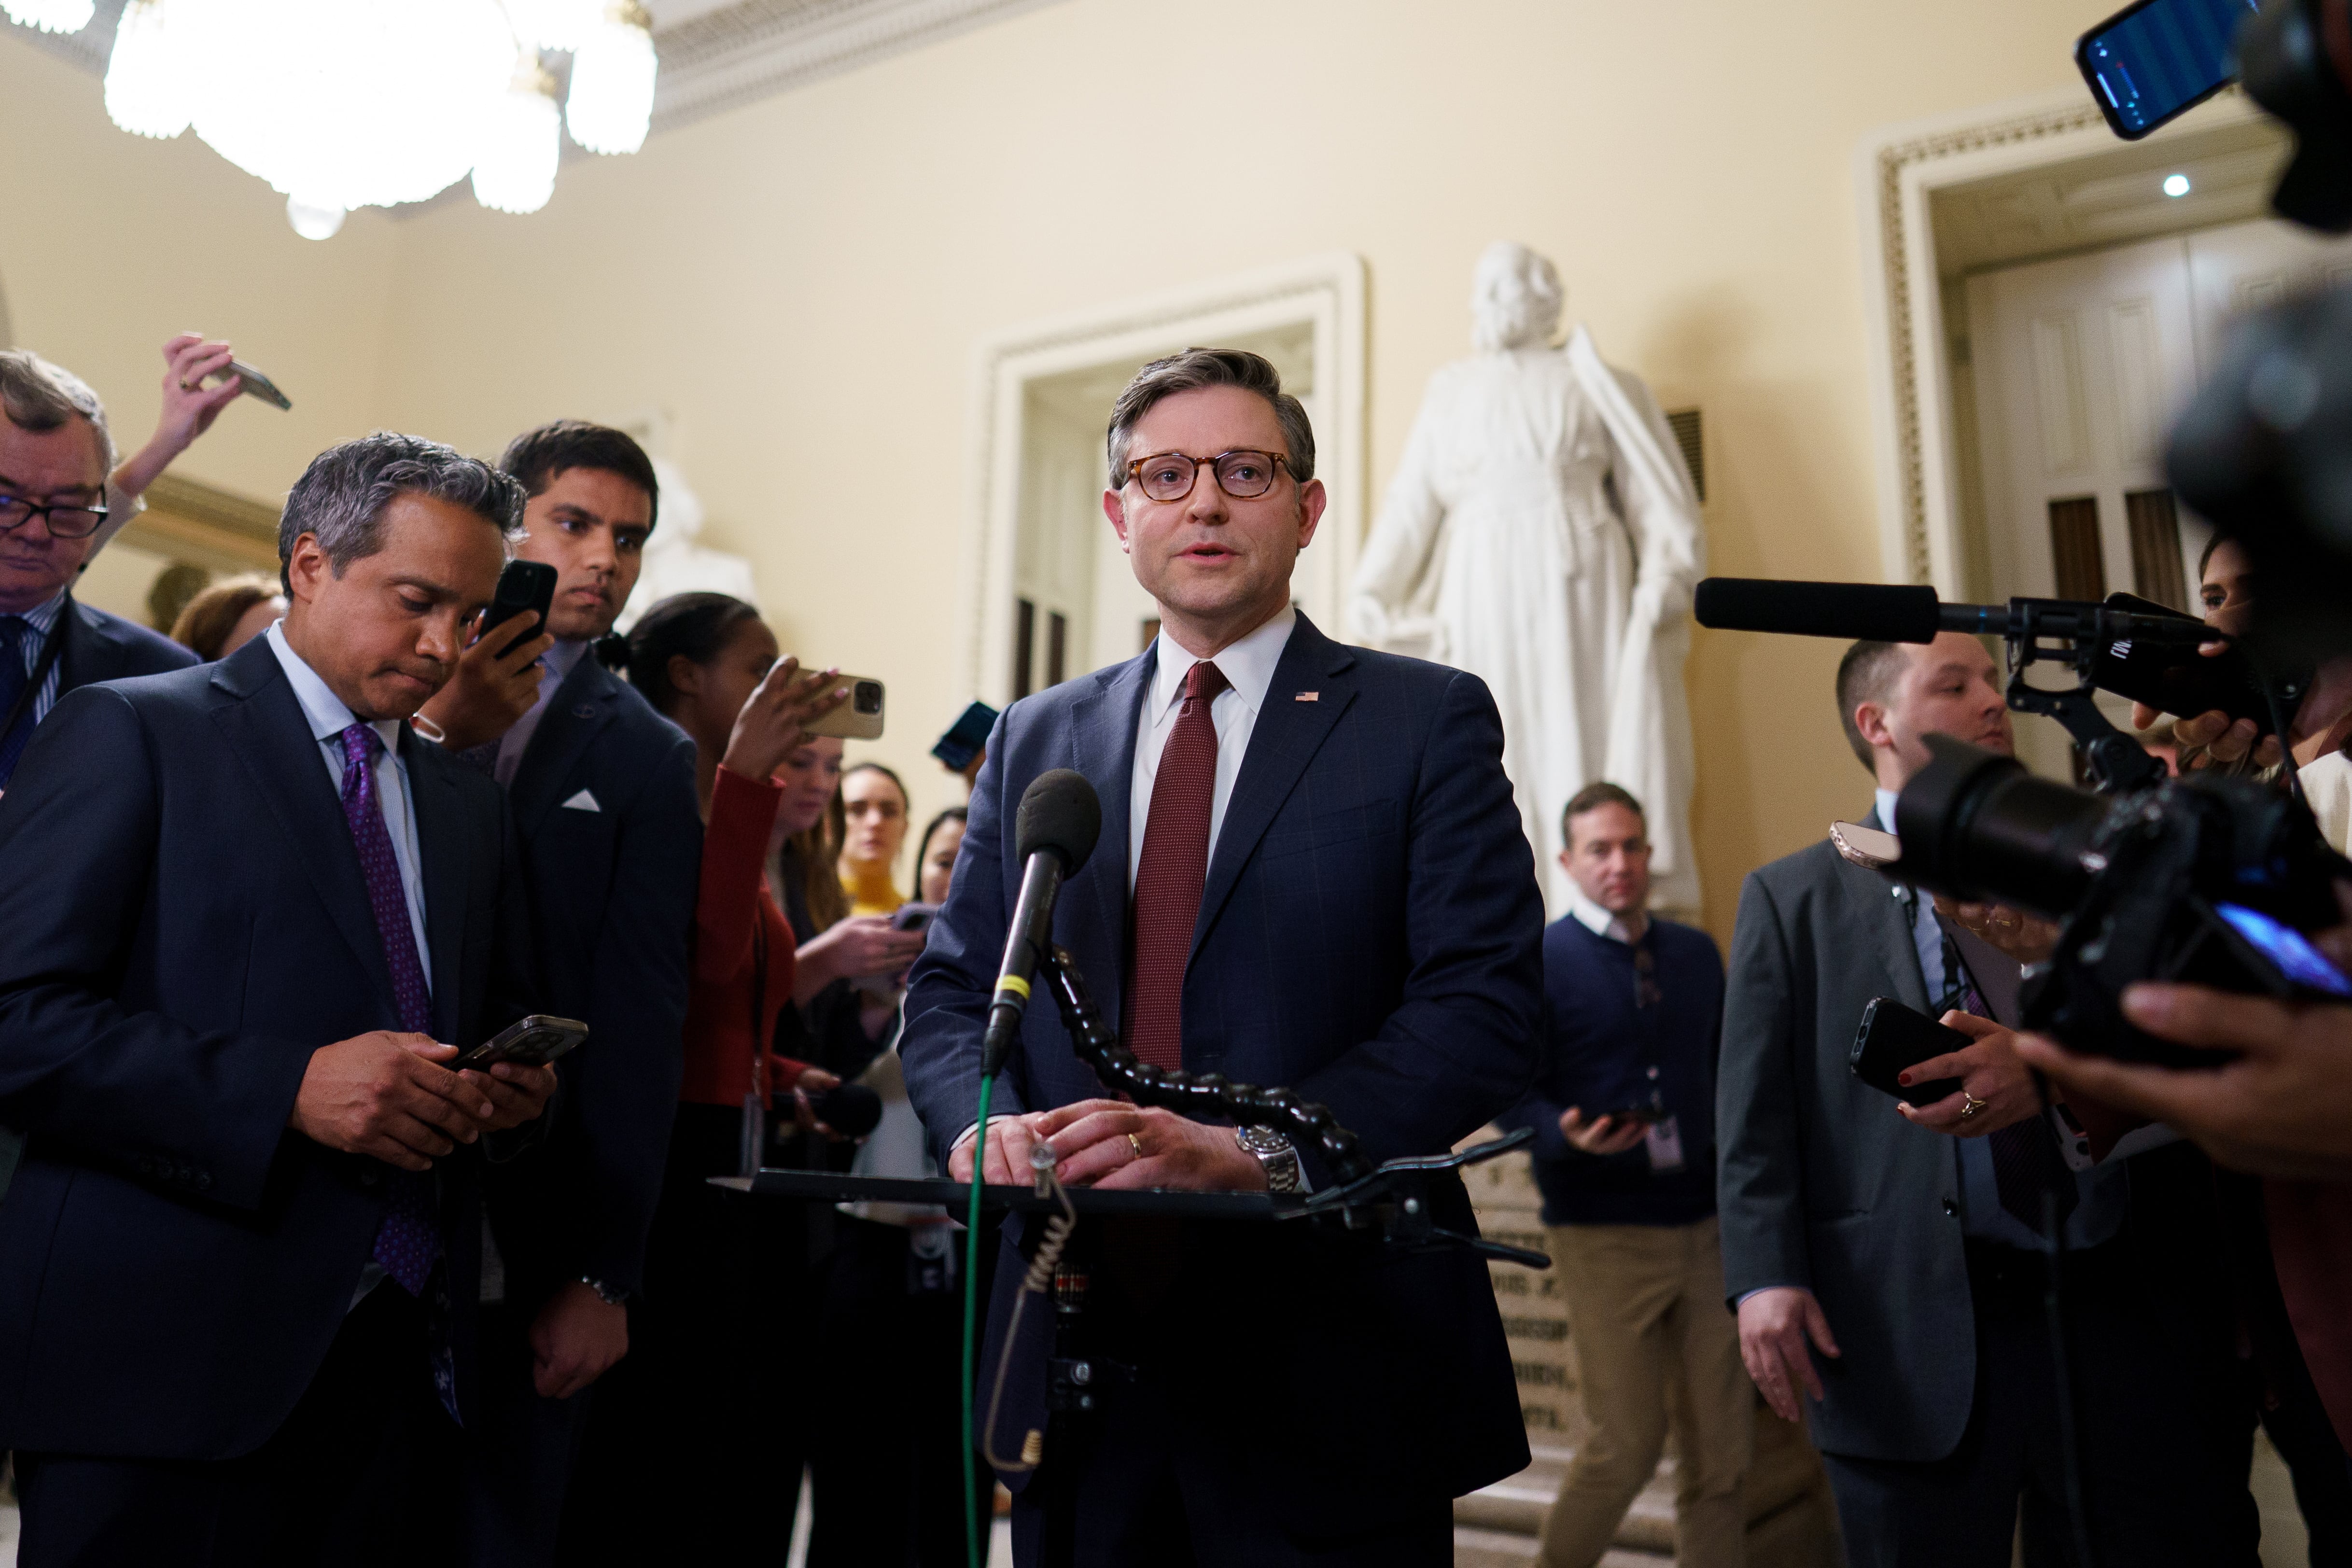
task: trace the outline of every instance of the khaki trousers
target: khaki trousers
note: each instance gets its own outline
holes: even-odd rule
[[[1547,1568],[1591,1568],[1610,1547],[1626,1510],[1656,1471],[1672,1414],[1678,1446],[1677,1562],[1681,1568],[1743,1568],[1746,1530],[1741,1486],[1752,1455],[1755,1394],[1740,1359],[1736,1319],[1726,1307],[1717,1218],[1682,1226],[1578,1226],[1546,1227],[1580,1366],[1580,1398],[1591,1430],[1573,1459],[1543,1529],[1539,1562]]]

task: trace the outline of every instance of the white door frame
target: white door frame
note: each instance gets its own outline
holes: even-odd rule
[[[1317,469],[1331,497],[1314,551],[1301,561],[1299,587],[1336,637],[1346,635],[1340,616],[1365,524],[1365,264],[1353,253],[1328,253],[1242,275],[1025,324],[990,335],[976,347],[972,392],[971,523],[964,540],[956,640],[959,686],[1002,708],[1011,698],[1014,567],[1027,383],[1116,360],[1130,362],[1230,336],[1304,323],[1312,327],[1316,399],[1328,413],[1317,430]]]
[[[1953,385],[1930,197],[1939,188],[2084,157],[2119,145],[2084,89],[2081,88],[1889,127],[1868,136],[1857,152],[1855,172],[1862,222],[1866,318],[1871,354],[1883,576],[1889,582],[1931,584],[1947,597],[1962,592],[1967,554],[1962,538]],[[2155,134],[2158,138],[2260,118],[2249,101],[2231,90]]]

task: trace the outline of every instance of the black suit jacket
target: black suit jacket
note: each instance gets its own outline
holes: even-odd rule
[[[563,1090],[550,1113],[546,1143],[532,1159],[494,1168],[488,1186],[492,1226],[508,1269],[508,1300],[533,1305],[559,1284],[586,1277],[634,1293],[641,1282],[646,1239],[659,1191],[680,1082],[688,956],[701,845],[693,742],[589,655],[583,656],[550,700],[508,792],[520,840],[542,1011],[587,1022],[590,1040],[558,1064]]]
[[[188,668],[200,662],[191,650],[141,625],[82,604],[68,595],[62,611],[66,620],[66,638],[60,653],[60,697],[78,687]]]
[[[1531,858],[1501,764],[1502,726],[1486,688],[1469,673],[1333,643],[1300,616],[1258,715],[1210,864],[1183,997],[1185,1066],[1243,1081],[1289,1086],[1330,1108],[1375,1160],[1442,1152],[1513,1103],[1528,1086],[1538,1059],[1542,912]],[[1237,1227],[1192,1236],[1170,1315],[1185,1327],[1154,1347],[1189,1427],[1235,1446],[1297,1529],[1359,1528],[1437,1494],[1457,1496],[1526,1466],[1528,1449],[1487,1267],[1466,1254],[1388,1255],[1303,1229]],[[1072,951],[1107,1018],[1119,1019],[1130,902],[1128,878],[1132,758],[1154,656],[1146,655],[1014,704],[992,734],[950,897],[911,978],[900,1048],[910,1099],[942,1149],[972,1121],[982,1025],[1022,874],[1006,821],[1030,782],[1050,768],[1075,768],[1091,781],[1104,806],[1100,843],[1059,895],[1054,937]],[[1043,1109],[1105,1093],[1048,1004],[1032,1006],[992,1113]],[[1042,1423],[1043,1382],[1034,1377],[1007,1391],[1012,1436]],[[1441,1224],[1473,1228],[1466,1193],[1454,1182],[1441,1187]],[[1001,1320],[1022,1269],[1003,1267],[992,1320]]]
[[[222,664],[74,690],[34,735],[0,810],[0,1116],[28,1135],[22,1163],[0,1206],[0,1447],[113,1456],[215,1460],[252,1450],[282,1424],[341,1325],[384,1211],[383,1167],[295,1135],[287,1123],[311,1053],[324,1044],[400,1024],[356,851],[318,746],[268,641],[259,638]],[[497,786],[428,743],[404,736],[423,865],[436,1036],[471,1045],[520,1012],[528,993],[512,826]],[[453,1300],[460,1400],[469,1399],[479,1230],[476,1152],[463,1149],[436,1169]]]

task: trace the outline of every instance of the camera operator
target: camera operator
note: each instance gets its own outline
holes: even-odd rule
[[[1796,1420],[1803,1389],[1837,1497],[1849,1559],[1859,1566],[1925,1560],[1963,1567],[2007,1563],[2022,1500],[2029,1523],[2047,1522],[2065,1492],[2044,1318],[2041,1190],[2056,1190],[2068,1243],[2091,1531],[2110,1562],[2150,1564],[2251,1562],[2255,1519],[2242,1480],[2230,1484],[2218,1434],[2226,1312],[2166,1250],[2179,1246],[2173,1194],[2188,1178],[2142,1159],[2076,1172],[2039,1108],[2029,1075],[1979,992],[2016,991],[2016,964],[1939,921],[1928,901],[1818,845],[1755,872],[1744,886],[1730,963],[1717,1110],[1726,1285],[1738,1305],[1744,1360],[1776,1412]],[[1990,658],[1972,637],[1948,632],[1927,646],[1858,642],[1840,664],[1837,696],[1848,742],[1879,784],[1876,822],[1890,827],[1895,793],[1929,760],[1923,735],[1941,731],[2003,753],[2012,751],[2009,714]],[[1937,1070],[1964,1079],[1964,1091],[1899,1114],[1848,1070],[1849,1047],[1867,1001],[1889,995],[1979,1037]],[[1965,1124],[1990,1133],[1947,1142],[1928,1130]]]

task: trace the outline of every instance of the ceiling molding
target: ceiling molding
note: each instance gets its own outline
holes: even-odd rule
[[[669,129],[1051,5],[1060,0],[742,0],[656,34],[662,71],[652,120],[655,131]]]

